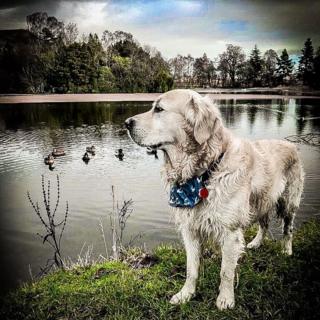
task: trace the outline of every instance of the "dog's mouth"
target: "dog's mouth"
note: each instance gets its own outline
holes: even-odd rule
[[[141,141],[142,139],[135,134],[130,130],[127,130],[129,137],[137,144],[142,147],[144,147],[154,151],[159,150],[161,150],[165,148],[165,146],[173,144],[173,142],[167,141],[160,142],[154,143],[145,143]]]
[[[172,144],[171,142],[159,142],[161,143],[154,144],[150,144],[136,143],[139,145],[155,151],[157,150],[161,150],[166,146]]]

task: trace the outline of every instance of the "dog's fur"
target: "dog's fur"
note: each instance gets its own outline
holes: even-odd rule
[[[292,237],[294,217],[299,205],[303,188],[304,172],[295,145],[282,140],[261,140],[253,142],[235,137],[223,124],[219,111],[209,100],[190,90],[172,90],[160,96],[153,104],[153,108],[149,111],[126,120],[126,124],[132,138],[137,144],[164,150],[164,174],[167,184],[171,185],[176,182],[183,182],[196,175],[200,175],[223,154],[222,158],[217,168],[211,174],[207,186],[209,197],[192,209],[184,208],[173,209],[176,223],[182,235],[187,255],[187,277],[184,286],[170,301],[174,304],[184,303],[189,300],[195,292],[203,239],[214,239],[221,247],[222,255],[220,291],[216,303],[219,309],[232,308],[234,304],[234,279],[237,262],[245,247],[243,231],[251,222],[259,221],[259,230],[255,238],[246,247],[255,248],[260,246],[267,230],[270,216],[275,213],[283,219],[283,235],[284,253],[292,255]]]

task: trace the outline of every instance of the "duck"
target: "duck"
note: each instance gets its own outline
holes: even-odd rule
[[[55,147],[57,148],[53,148],[52,155],[53,157],[57,157],[64,156],[65,154],[64,148],[62,147]]]
[[[93,144],[90,148],[90,146],[86,148],[86,152],[88,153],[92,153],[90,154],[95,155],[96,150],[94,145]]]
[[[54,163],[54,158],[52,154],[49,154],[48,156],[44,158],[44,163],[47,165],[53,165]]]
[[[82,158],[83,161],[87,163],[88,161],[89,163],[90,158],[89,154],[87,153],[89,152],[85,152],[85,153]]]
[[[54,170],[55,166],[55,164],[53,163],[51,164],[49,164],[49,170],[52,171]]]
[[[120,149],[122,148],[118,149],[118,153],[114,155],[118,158],[120,158],[118,159],[122,161],[124,157],[124,154],[122,149]]]

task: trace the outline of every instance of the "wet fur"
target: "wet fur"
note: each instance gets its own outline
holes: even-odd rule
[[[190,90],[173,90],[162,95],[155,101],[154,106],[161,104],[166,112],[172,113],[162,115],[164,124],[162,125],[161,115],[155,116],[152,110],[147,113],[135,116],[135,127],[130,132],[133,140],[142,145],[159,144],[165,140],[163,147],[165,161],[163,171],[164,180],[169,186],[176,182],[183,182],[190,178],[203,172],[223,153],[223,157],[217,168],[211,175],[207,186],[209,197],[193,209],[172,208],[176,224],[181,233],[187,253],[187,278],[182,290],[172,297],[171,302],[175,304],[188,301],[195,292],[203,240],[213,239],[221,246],[222,256],[220,292],[216,304],[219,309],[231,308],[235,305],[234,292],[234,274],[238,259],[245,248],[243,230],[253,222],[259,222],[259,230],[255,238],[247,247],[256,248],[260,246],[267,231],[270,217],[275,213],[283,219],[284,252],[292,255],[292,237],[294,216],[299,206],[303,188],[304,172],[295,145],[281,140],[265,140],[251,141],[236,137],[224,126],[219,111],[209,100]]]

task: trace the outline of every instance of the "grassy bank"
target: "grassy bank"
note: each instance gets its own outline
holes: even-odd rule
[[[238,271],[239,279],[236,290],[236,309],[221,312],[216,309],[215,302],[218,293],[220,262],[220,255],[206,254],[201,270],[197,294],[189,303],[179,306],[169,305],[169,298],[180,289],[184,281],[185,273],[185,255],[183,249],[163,246],[157,248],[154,253],[158,262],[150,268],[134,269],[122,262],[107,262],[89,268],[55,272],[32,284],[23,287],[7,296],[1,304],[0,319],[152,319],[320,319],[320,282],[316,279],[320,274],[320,222],[311,221],[301,227],[296,233],[294,243],[294,253],[292,257],[282,255],[279,243],[268,239],[262,248],[248,252],[242,257]],[[254,234],[248,232],[247,241]]]

